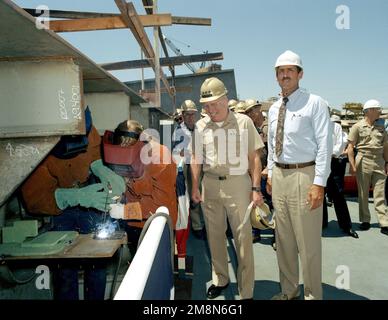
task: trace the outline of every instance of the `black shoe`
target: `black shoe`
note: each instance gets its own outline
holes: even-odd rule
[[[388,235],[388,227],[381,227],[380,233],[381,232],[383,234]]]
[[[359,226],[360,230],[361,230],[365,231],[370,229],[370,223],[368,222],[363,222],[360,224],[360,228]]]
[[[206,233],[205,228],[201,228],[203,229],[197,230],[192,229],[192,232],[193,234],[197,239],[204,240],[206,239]]]
[[[359,238],[358,234],[357,233],[357,232],[352,229],[347,229],[349,230],[343,230],[346,234],[354,238]]]
[[[215,286],[214,284],[210,286],[207,292],[207,296],[209,299],[213,299],[217,297],[221,294],[222,290],[228,287],[229,283],[224,286]]]

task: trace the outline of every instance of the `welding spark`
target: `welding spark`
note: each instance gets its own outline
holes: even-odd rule
[[[96,238],[100,239],[104,239],[108,238],[116,231],[118,226],[116,222],[109,221],[105,221],[107,222],[98,225],[97,227]]]

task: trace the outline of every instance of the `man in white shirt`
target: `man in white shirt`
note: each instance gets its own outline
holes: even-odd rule
[[[358,234],[352,228],[352,224],[349,211],[343,191],[343,184],[346,165],[346,159],[344,152],[347,145],[347,134],[342,130],[340,117],[336,115],[332,115],[330,119],[332,121],[333,143],[333,152],[331,162],[331,172],[327,181],[327,186],[326,191],[333,201],[338,223],[343,232],[354,238],[358,238]],[[323,214],[323,226],[327,226],[328,218],[326,201],[324,199]]]
[[[268,172],[267,191],[272,194],[273,205],[276,213],[276,232],[277,254],[280,277],[281,292],[272,299],[283,300],[296,299],[299,295],[299,276],[298,253],[302,264],[305,299],[322,299],[322,256],[321,241],[322,207],[326,182],[330,172],[330,164],[332,149],[332,134],[327,103],[320,97],[306,92],[299,88],[299,82],[303,75],[303,67],[300,57],[293,52],[288,50],[278,57],[275,66],[277,80],[282,90],[281,98],[270,107],[268,118],[269,131],[268,136]]]

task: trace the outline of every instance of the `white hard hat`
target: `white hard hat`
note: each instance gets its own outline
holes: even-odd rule
[[[340,122],[341,120],[340,116],[336,115],[332,115],[330,119],[332,122]]]
[[[280,67],[278,66],[294,65],[300,67],[302,70],[303,68],[302,62],[299,56],[295,53],[289,50],[287,50],[278,57],[275,64],[275,68]]]
[[[366,102],[365,103],[363,107],[363,111],[368,109],[375,108],[379,108],[381,109],[382,107],[379,101],[372,99],[373,100],[369,100]]]

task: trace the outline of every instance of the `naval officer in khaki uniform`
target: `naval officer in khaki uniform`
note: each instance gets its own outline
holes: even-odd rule
[[[272,298],[278,300],[288,300],[297,298],[299,294],[299,267],[298,254],[302,264],[305,299],[322,299],[322,264],[321,231],[323,208],[324,187],[330,172],[332,141],[331,127],[327,103],[319,96],[311,94],[299,88],[299,82],[303,75],[303,68],[300,56],[288,50],[278,57],[275,66],[277,80],[282,90],[282,97],[270,107],[268,118],[269,127],[268,138],[268,170],[267,191],[272,194],[272,200],[276,215],[276,234],[277,254],[281,292]]]
[[[249,222],[243,224],[246,209],[252,200],[258,206],[264,203],[260,189],[261,170],[260,155],[260,150],[264,145],[250,118],[244,115],[231,112],[228,107],[227,91],[223,82],[214,77],[205,80],[201,87],[201,96],[200,100],[209,116],[197,121],[192,143],[192,200],[198,202],[202,202],[205,223],[211,255],[213,284],[208,288],[207,297],[211,299],[216,298],[229,283],[227,250],[225,232],[227,228],[226,217],[228,218],[236,245],[238,264],[237,276],[239,292],[242,299],[249,299],[253,298],[254,278],[254,265],[251,226]],[[203,169],[202,194],[199,189],[199,181],[201,170],[201,164]]]
[[[376,100],[369,100],[364,104],[363,109],[365,118],[354,125],[351,129],[348,137],[349,145],[348,152],[351,171],[356,173],[357,178],[358,194],[360,227],[361,231],[370,229],[370,221],[371,217],[368,205],[369,192],[369,188],[372,183],[373,191],[374,204],[378,219],[381,229],[381,233],[388,235],[388,214],[387,207],[384,202],[384,186],[388,171],[388,137],[383,125],[377,125],[376,120],[379,119],[381,112],[381,104]],[[358,151],[356,158],[354,156],[354,146]]]

